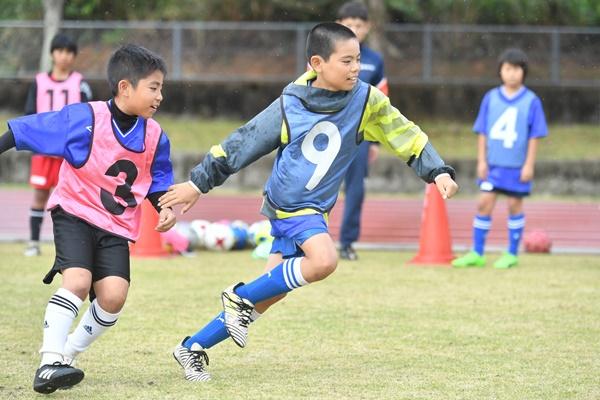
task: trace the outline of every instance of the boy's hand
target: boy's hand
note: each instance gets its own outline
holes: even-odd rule
[[[176,222],[176,217],[172,209],[168,208],[162,208],[159,214],[159,221],[156,227],[155,226],[155,230],[159,232],[166,232],[174,226]]]
[[[449,175],[445,174],[440,176],[435,179],[435,184],[443,199],[448,199],[452,197],[458,190],[458,185]]]
[[[375,144],[371,144],[369,147],[368,159],[368,163],[369,165],[376,161],[379,155],[380,151],[379,145]]]
[[[188,211],[197,201],[200,195],[198,191],[191,186],[189,182],[172,185],[164,195],[159,198],[159,206],[163,208],[172,207],[179,204],[185,204],[181,211],[182,214]]]
[[[483,180],[487,179],[488,171],[488,166],[486,162],[478,162],[477,165],[477,175],[479,179]]]
[[[527,164],[526,164],[522,167],[521,171],[520,180],[523,182],[527,182],[532,180],[534,176],[534,167]]]

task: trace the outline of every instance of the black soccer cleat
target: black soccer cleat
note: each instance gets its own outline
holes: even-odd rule
[[[340,258],[346,260],[354,261],[358,260],[358,256],[356,252],[352,246],[351,245],[349,246],[345,246],[340,249]]]
[[[73,367],[59,362],[56,362],[50,365],[43,365],[36,371],[34,379],[33,388],[36,392],[46,394],[52,393],[58,389],[67,389],[79,383],[84,378],[84,374],[82,370]]]

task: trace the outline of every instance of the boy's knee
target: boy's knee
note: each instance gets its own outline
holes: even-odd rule
[[[78,297],[83,300],[87,297],[90,291],[91,283],[84,274],[70,273],[69,279],[63,280],[62,287],[72,293]]]
[[[114,314],[119,313],[122,309],[125,303],[126,297],[125,295],[120,295],[116,295],[106,296],[97,299],[99,306],[105,311],[109,313]]]
[[[487,200],[480,200],[478,204],[477,210],[479,215],[486,215],[490,214],[493,209],[493,203]]]
[[[89,285],[81,284],[74,284],[64,288],[66,289],[75,295],[79,298],[83,300],[88,296],[90,290],[90,286]]]
[[[336,253],[331,254],[324,254],[320,255],[313,260],[314,272],[314,281],[318,281],[324,279],[330,275],[336,270],[338,262],[338,258]]]
[[[509,198],[508,201],[508,206],[510,214],[514,214],[521,213],[523,209],[523,203],[522,199],[518,198]]]

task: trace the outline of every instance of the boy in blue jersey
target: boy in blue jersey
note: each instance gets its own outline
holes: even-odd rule
[[[363,141],[355,158],[348,168],[344,180],[344,189],[345,193],[344,210],[340,231],[340,258],[350,260],[357,260],[358,258],[352,244],[358,240],[360,233],[360,223],[365,192],[364,180],[368,175],[368,165],[377,158],[379,153],[379,144],[367,141]],[[337,21],[351,29],[355,34],[360,42],[361,62],[359,79],[378,88],[387,96],[388,92],[387,80],[384,74],[384,65],[382,56],[368,47],[364,42],[370,29],[368,10],[364,4],[358,1],[352,1],[343,4],[338,10]]]
[[[212,147],[202,162],[191,171],[191,181],[173,186],[159,201],[162,207],[184,204],[182,212],[189,211],[200,195],[223,183],[228,177],[264,155],[277,149],[277,155],[272,172],[265,186],[262,214],[270,218],[274,239],[265,274],[246,284],[238,283],[224,290],[221,297],[224,310],[192,337],[185,338],[174,350],[174,357],[184,369],[186,380],[203,381],[211,379],[206,369],[208,357],[205,351],[230,336],[239,347],[245,347],[249,324],[257,319],[269,306],[282,299],[288,291],[326,278],[336,269],[338,258],[336,248],[327,228],[327,215],[334,206],[341,183],[363,140],[380,142],[409,164],[424,181],[436,184],[444,199],[453,196],[457,189],[452,168],[445,165],[420,128],[403,116],[380,90],[358,79],[361,53],[358,40],[351,30],[339,23],[322,23],[311,29],[307,41],[307,58],[312,69],[284,89],[283,94],[261,113],[218,145]]]
[[[58,184],[50,199],[56,252],[54,265],[44,279],[44,283],[49,284],[57,272],[62,274],[62,285],[50,299],[46,307],[40,365],[35,374],[33,386],[35,391],[46,394],[75,385],[84,378],[83,371],[73,366],[74,358],[86,349],[108,329],[116,324],[127,296],[130,280],[129,241],[135,241],[139,235],[142,202],[147,197],[159,212],[159,222],[155,229],[163,233],[175,224],[175,215],[171,209],[158,207],[158,200],[173,182],[169,140],[153,118],[162,100],[162,85],[166,69],[163,59],[141,46],[125,45],[113,54],[108,65],[108,79],[114,98],[106,102],[95,102],[67,105],[59,111],[42,113],[9,120],[9,131],[0,137],[0,155],[11,147],[63,158]],[[88,293],[91,303],[70,336],[69,331]]]
[[[491,90],[484,96],[473,130],[478,134],[478,162],[477,166],[478,184],[481,191],[478,206],[478,212],[473,221],[473,250],[452,262],[455,267],[483,267],[486,262],[484,255],[485,240],[491,225],[491,216],[498,194],[505,194],[508,198],[509,217],[508,221],[509,243],[508,250],[495,262],[494,267],[503,269],[516,266],[518,262],[517,254],[525,223],[525,217],[523,211],[523,199],[531,192],[534,167],[539,139],[548,135],[547,126],[541,102],[534,92],[523,85],[528,69],[527,57],[524,52],[518,49],[508,49],[499,57],[499,75],[502,81],[502,85]]]

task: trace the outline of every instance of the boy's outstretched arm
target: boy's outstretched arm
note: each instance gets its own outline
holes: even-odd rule
[[[360,127],[364,134],[365,140],[380,142],[390,149],[395,155],[407,162],[419,177],[428,183],[435,183],[443,198],[451,198],[456,192],[459,186],[454,182],[455,172],[453,168],[445,164],[433,146],[429,143],[427,135],[415,124],[402,115],[396,108],[391,105],[389,98],[372,86]]]
[[[76,168],[80,167],[88,158],[92,136],[92,128],[93,120],[87,104],[76,104],[65,106],[61,111],[40,113],[16,118],[8,121],[9,129],[12,133],[16,149],[30,151],[36,154],[61,157]]]
[[[423,149],[418,157],[414,157],[409,160],[408,164],[422,180],[428,183],[435,183],[443,199],[451,198],[458,190],[458,186],[455,181],[455,170],[450,166],[445,164],[433,146],[428,142]]]
[[[14,135],[11,130],[9,130],[3,134],[0,138],[0,154],[1,154],[16,146]]]
[[[182,213],[188,211],[195,203],[201,193],[207,193],[213,188],[224,183],[228,177],[265,155],[270,153],[281,145],[282,123],[282,116],[279,98],[246,124],[235,131],[220,144],[212,147],[201,162],[191,172],[189,181],[171,186],[166,194],[161,197],[159,205],[163,207],[170,207],[180,204],[184,205]]]

